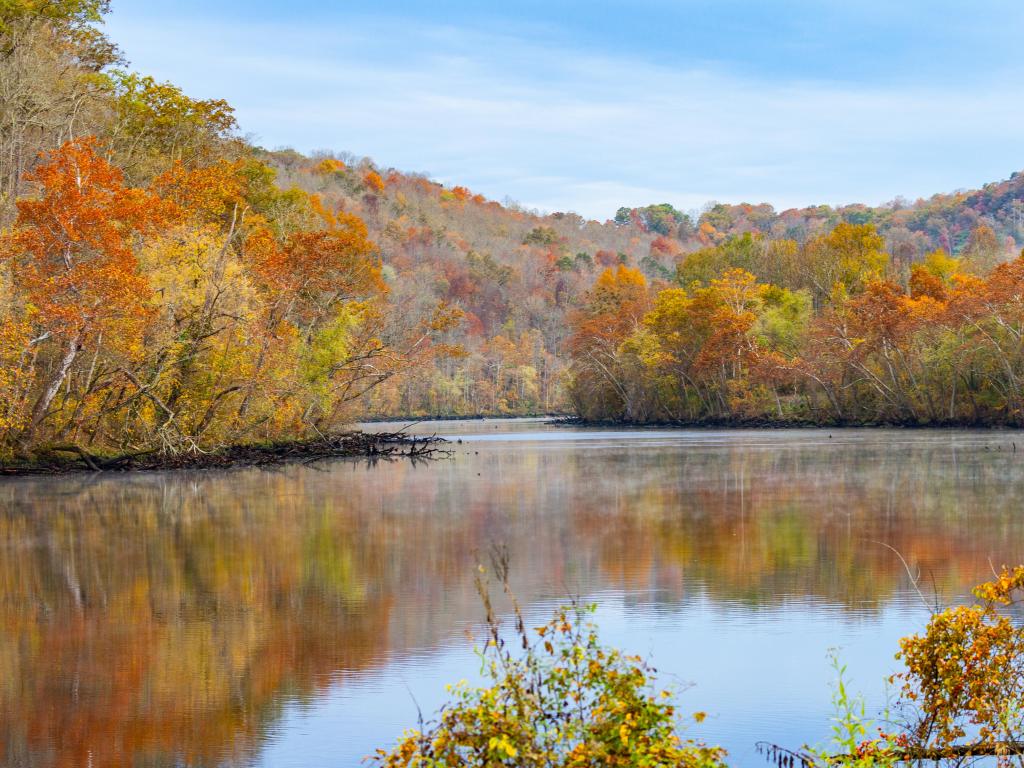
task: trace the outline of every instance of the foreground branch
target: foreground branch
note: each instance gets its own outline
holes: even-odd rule
[[[884,757],[896,763],[936,762],[971,757],[982,757],[1018,755],[1024,755],[1024,742],[1014,742],[998,741],[936,747],[907,747],[900,749],[892,749],[884,751]],[[787,749],[778,745],[760,741],[757,745],[758,752],[779,768],[818,768],[823,765],[821,758],[802,752]],[[864,758],[864,755],[837,754],[826,756],[824,765],[853,765]]]

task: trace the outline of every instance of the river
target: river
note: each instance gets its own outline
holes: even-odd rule
[[[955,602],[997,565],[1024,563],[1024,432],[877,430],[581,430],[530,419],[423,423],[412,430],[452,438],[455,456],[430,463],[340,461],[259,469],[0,480],[0,749],[8,766],[352,766],[417,722],[417,706],[429,715],[443,700],[445,683],[475,678],[479,665],[473,653],[482,612],[473,587],[473,570],[494,544],[509,547],[514,588],[536,624],[571,594],[596,602],[602,640],[649,657],[667,685],[678,686],[680,709],[710,714],[688,734],[728,747],[733,765],[766,765],[753,746],[762,739],[793,747],[827,736],[830,713],[829,649],[835,648],[871,712],[882,708],[899,638],[922,627],[929,613],[894,549],[918,575],[925,601]]]

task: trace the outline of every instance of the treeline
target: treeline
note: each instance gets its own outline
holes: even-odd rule
[[[872,224],[885,239],[889,250],[899,262],[912,262],[937,247],[956,255],[967,247],[974,231],[980,226],[988,227],[1003,248],[1012,250],[1024,235],[1024,174],[1013,172],[1007,180],[986,184],[982,189],[935,195],[912,202],[899,198],[878,206],[853,204],[836,207],[821,205],[777,211],[769,204],[740,204],[710,203],[701,211],[684,214],[665,204],[633,209],[621,207],[614,218],[618,224],[637,224],[700,246],[718,245],[727,239],[749,233],[762,235],[774,239],[792,239],[802,242],[812,237],[826,233],[839,224]]]
[[[285,151],[265,154],[266,161],[278,170],[280,183],[320,195],[329,205],[359,214],[380,248],[386,277],[393,292],[412,304],[445,301],[465,311],[464,321],[446,337],[462,354],[434,359],[414,377],[394,378],[365,399],[365,407],[375,414],[468,415],[483,413],[522,414],[568,410],[566,345],[572,329],[567,321],[604,269],[625,265],[640,271],[649,283],[668,284],[712,279],[722,259],[755,271],[767,281],[785,285],[786,276],[772,271],[797,257],[787,252],[826,235],[840,224],[872,224],[882,238],[890,272],[906,284],[911,267],[939,248],[968,260],[978,273],[1012,257],[1021,232],[1021,175],[974,193],[939,196],[912,204],[899,201],[883,206],[818,207],[778,212],[768,206],[710,204],[702,213],[686,214],[667,204],[620,210],[612,221],[597,223],[568,212],[543,215],[512,205],[500,205],[459,186],[446,187],[422,177],[379,167],[364,158],[327,153],[311,158]]]
[[[19,0],[3,5],[0,32],[4,61],[0,71],[0,218],[5,227],[0,235],[0,456],[77,448],[110,452],[202,450],[226,443],[302,437],[329,431],[357,413],[354,403],[373,387],[445,348],[434,343],[460,315],[441,304],[394,309],[379,254],[361,218],[325,204],[314,194],[275,184],[275,171],[238,137],[231,108],[222,101],[194,101],[175,87],[126,71],[114,45],[95,28],[108,5],[98,0]]]
[[[992,267],[1000,254],[986,227],[976,229],[963,257],[953,257],[938,249],[902,271],[892,260],[873,224],[840,224],[828,233],[801,243],[747,235],[689,254],[680,260],[673,285],[650,285],[640,271],[623,266],[603,273],[572,320],[570,393],[577,412],[585,418],[633,421],[726,422],[803,421],[844,424],[1023,424],[1021,379],[1024,365],[1024,257]]]

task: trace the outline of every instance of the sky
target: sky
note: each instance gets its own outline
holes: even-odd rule
[[[877,203],[981,186],[1024,169],[1024,58],[1019,56],[1024,6],[1019,0],[861,0],[857,2],[700,0],[444,2],[281,2],[277,0],[115,0],[105,26],[136,70],[179,85],[192,97],[228,99],[244,132],[263,147],[348,152],[393,167],[543,211],[572,211],[603,221],[621,207],[667,202],[682,210],[698,210],[711,201],[769,203],[780,209],[816,204]]]

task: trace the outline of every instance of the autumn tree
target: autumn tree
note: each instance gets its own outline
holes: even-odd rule
[[[4,64],[0,68],[0,145],[5,149],[0,155],[0,225],[8,225],[16,214],[14,200],[28,191],[31,183],[24,175],[37,161],[40,155],[82,135],[99,131],[106,115],[107,83],[102,71],[119,60],[118,50],[95,26],[110,4],[104,0],[8,0],[0,5],[0,55]]]
[[[1003,254],[1004,249],[993,229],[989,225],[981,224],[972,230],[961,255],[978,274],[986,274],[1006,258]]]
[[[816,305],[820,305],[837,294],[855,293],[863,289],[871,280],[883,277],[888,261],[888,256],[884,248],[884,240],[870,223],[856,225],[842,222],[827,234],[816,237],[807,242],[800,255],[799,272],[805,286],[813,292]]]
[[[1024,632],[1006,611],[1020,604],[1024,585],[1024,566],[1013,569],[1003,568],[992,581],[981,584],[973,591],[978,604],[958,606],[933,614],[923,632],[903,639],[899,656],[907,668],[894,677],[902,684],[901,699],[911,716],[904,742],[907,753],[956,758],[956,746],[971,746],[976,754],[999,755],[999,765],[1018,765],[1020,748],[1024,733]]]
[[[772,376],[760,383],[752,378],[759,370],[769,371],[766,357],[774,353],[790,353],[798,345],[802,327],[807,321],[807,303],[798,295],[771,285],[758,283],[754,275],[741,269],[730,269],[704,287],[665,290],[659,295],[644,324],[656,338],[658,352],[653,359],[655,369],[669,375],[670,395],[662,398],[673,418],[696,419],[734,415],[741,417],[762,415],[770,405],[782,415],[778,388],[782,380]]]
[[[245,253],[258,287],[264,295],[264,308],[258,354],[251,374],[252,382],[238,408],[239,419],[245,419],[253,389],[261,379],[266,357],[273,342],[293,336],[296,344],[309,349],[307,376],[328,381],[343,379],[340,395],[344,401],[363,393],[358,387],[365,377],[373,378],[373,358],[385,353],[383,343],[364,332],[374,325],[381,309],[373,302],[385,292],[378,259],[363,222],[354,216],[322,211],[323,229],[294,232],[278,242],[267,228],[257,228],[245,242]],[[337,404],[318,405],[332,416]],[[307,419],[315,406],[309,403],[306,415]]]
[[[572,320],[573,333],[568,341],[568,348],[573,358],[571,396],[580,413],[617,417],[630,415],[634,403],[625,386],[626,382],[620,367],[620,345],[639,326],[647,309],[649,300],[646,280],[639,270],[620,265],[603,271],[589,293],[585,304]]]
[[[45,359],[38,392],[19,440],[26,444],[49,414],[52,402],[81,353],[113,349],[132,355],[145,329],[150,286],[138,269],[137,253],[141,239],[152,235],[171,220],[174,208],[149,192],[124,186],[122,174],[98,154],[95,140],[86,139],[67,143],[49,155],[44,163],[28,174],[28,180],[40,186],[39,198],[19,200],[16,226],[4,236],[1,254],[10,262],[15,283],[33,309],[32,319],[35,329],[31,345],[40,347],[40,357]]]
[[[199,100],[188,97],[181,89],[170,83],[159,83],[154,78],[118,69],[110,75],[113,93],[113,120],[107,132],[107,141],[119,166],[136,182],[148,181],[175,163],[190,167],[213,163],[232,149],[231,141],[238,127],[232,109],[226,101],[219,99]]]

